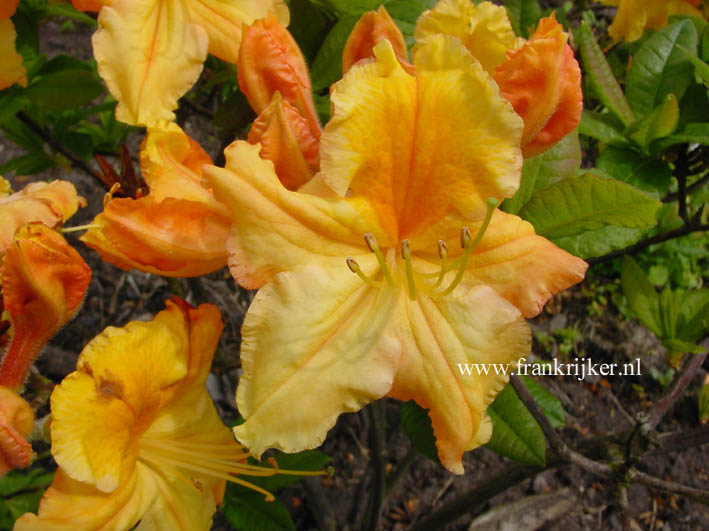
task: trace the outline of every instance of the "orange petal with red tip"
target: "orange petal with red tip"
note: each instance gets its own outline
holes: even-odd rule
[[[347,72],[357,61],[367,58],[374,58],[374,47],[380,40],[388,40],[392,45],[395,54],[399,62],[407,72],[413,73],[413,67],[407,59],[407,47],[402,33],[383,5],[376,11],[370,11],[362,15],[349,36],[343,52],[343,74]]]
[[[141,199],[114,199],[107,204],[103,213],[97,216],[92,224],[100,226],[87,231],[80,240],[98,252],[104,260],[126,270],[134,269],[170,277],[202,276],[227,265],[226,240],[232,220],[222,216],[204,203],[175,198],[167,198],[158,202],[149,197]]]
[[[34,424],[34,413],[27,402],[14,392],[6,387],[0,386],[0,477],[10,470],[28,466],[34,454],[31,446],[26,439],[32,431]]]
[[[11,245],[15,233],[19,227],[26,223],[33,222],[40,222],[49,226],[54,227],[64,222],[75,213],[84,200],[78,196],[73,185],[66,181],[54,181],[50,183],[33,183],[26,186],[22,191],[6,196],[0,196],[0,253]]]
[[[553,15],[541,20],[532,38],[519,49],[508,52],[507,60],[497,68],[494,75],[503,96],[511,102],[515,110],[524,119],[524,128],[522,138],[523,156],[530,157],[546,151],[579,125],[582,108],[581,75],[579,66],[570,47],[567,43],[568,37]]]
[[[72,0],[73,6],[78,10],[84,12],[89,11],[98,12],[102,7],[107,5],[110,6],[112,2],[111,0]]]
[[[279,93],[275,93],[273,101],[259,116],[254,122],[248,137],[248,142],[252,144],[260,143],[262,147],[260,154],[262,158],[272,161],[277,175],[285,187],[290,190],[295,190],[310,180],[319,167],[318,154],[319,142],[313,135],[305,119],[296,108],[281,98]]]
[[[0,384],[15,389],[21,387],[29,369],[39,351],[57,330],[69,321],[79,309],[91,277],[91,271],[81,257],[59,233],[40,223],[26,225],[19,230],[12,245],[8,248],[1,271],[4,304],[12,324],[12,338],[0,368]]]
[[[320,134],[319,120],[315,109],[307,66],[298,45],[286,29],[272,14],[268,18],[257,20],[254,24],[244,27],[238,63],[238,80],[240,89],[244,93],[253,109],[259,114],[269,106],[275,93],[279,91],[283,99],[295,107],[307,120],[313,135],[319,140]]]

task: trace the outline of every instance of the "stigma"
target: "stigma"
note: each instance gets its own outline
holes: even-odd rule
[[[486,211],[482,224],[473,238],[468,227],[463,227],[460,232],[460,243],[462,254],[453,260],[449,260],[448,247],[444,240],[438,240],[437,250],[440,261],[440,267],[438,271],[431,273],[418,272],[413,265],[411,244],[408,239],[402,240],[399,245],[399,256],[403,267],[397,268],[403,270],[403,274],[395,275],[392,270],[397,265],[397,261],[389,265],[374,235],[368,232],[364,236],[365,243],[368,248],[375,256],[382,272],[384,280],[376,280],[365,274],[353,257],[346,257],[346,263],[350,270],[357,275],[367,284],[373,287],[397,287],[395,276],[405,279],[405,288],[410,299],[415,300],[419,291],[433,298],[446,296],[453,292],[463,279],[472,252],[482,239],[491,221],[493,214],[499,203],[496,198],[489,198],[486,202]],[[447,286],[443,287],[444,279],[455,270],[453,278]]]

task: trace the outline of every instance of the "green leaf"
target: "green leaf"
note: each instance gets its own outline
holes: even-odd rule
[[[35,151],[33,152],[18,156],[12,159],[0,167],[0,174],[14,173],[18,175],[30,175],[42,172],[55,166],[56,162],[50,157],[41,151]]]
[[[609,145],[626,146],[630,144],[629,140],[623,135],[623,126],[609,115],[605,115],[586,110],[583,110],[580,123],[578,128],[578,132],[583,135],[589,136]]]
[[[623,260],[621,271],[621,279],[622,289],[632,311],[639,320],[659,338],[662,334],[659,312],[659,296],[642,269],[638,265],[631,257],[625,256]]]
[[[22,90],[18,87],[11,87],[0,92],[0,125],[2,125],[13,118],[19,111],[27,108],[30,104],[29,100],[22,94]]]
[[[402,428],[416,450],[436,463],[440,464],[430,417],[427,410],[421,407],[412,400],[403,404],[401,410],[401,422]]]
[[[689,123],[673,134],[653,142],[651,147],[655,153],[673,145],[688,143],[695,143],[703,145],[709,145],[709,123]]]
[[[311,76],[313,89],[316,93],[326,88],[341,78],[342,74],[342,54],[346,41],[359,18],[359,15],[347,15],[340,19],[330,31],[325,39],[312,64],[311,71]]]
[[[626,98],[613,74],[602,50],[598,45],[588,24],[582,22],[580,29],[580,53],[587,77],[600,101],[620,119],[624,126],[628,126],[635,118]]]
[[[44,9],[45,16],[52,18],[58,16],[65,17],[87,25],[94,29],[98,28],[98,23],[92,18],[74,8],[70,3],[66,4],[62,4],[48,3]]]
[[[537,233],[549,239],[562,248],[583,258],[604,254],[618,248],[618,244],[627,244],[628,237],[639,236],[637,231],[622,231],[606,230],[611,226],[624,229],[644,229],[656,225],[655,215],[660,206],[659,202],[631,186],[618,181],[605,179],[589,174],[567,178],[537,193],[519,212],[520,216],[533,224]]]
[[[409,46],[414,43],[413,36],[416,22],[423,11],[433,8],[437,2],[436,0],[391,0],[385,3],[386,8],[392,18],[401,30]]]
[[[233,485],[229,482],[221,510],[233,527],[239,530],[249,531],[257,529],[261,531],[295,531],[295,526],[285,505],[278,499],[271,502],[265,501],[263,494],[242,489],[234,489]]]
[[[684,47],[677,45],[677,47],[687,58],[693,65],[695,70],[695,74],[700,78],[705,86],[709,88],[709,65]]]
[[[517,36],[521,36],[527,39],[533,33],[536,28],[538,22],[542,15],[541,9],[537,0],[508,0],[505,4],[512,28]]]
[[[682,353],[695,354],[701,354],[705,352],[705,350],[701,345],[677,339],[671,338],[669,339],[662,339],[663,346],[668,350],[670,354],[678,354]]]
[[[308,0],[291,0],[289,7],[290,11],[290,24],[287,29],[293,36],[308,61],[314,58],[326,34],[328,27],[327,21],[324,16],[322,11],[314,4]]]
[[[677,127],[679,120],[679,108],[677,100],[674,94],[670,93],[660,105],[652,110],[648,116],[630,125],[624,134],[630,138],[638,144],[641,148],[645,149],[653,140],[665,137],[671,134]]]
[[[541,409],[545,414],[554,428],[558,428],[566,425],[565,414],[560,400],[539,383],[530,377],[522,375],[520,377]]]
[[[631,185],[644,191],[654,198],[659,199],[665,195],[670,185],[671,177],[671,170],[668,164],[663,160],[644,156],[636,151],[630,149],[608,146],[600,155],[596,163],[599,171],[613,178]]]
[[[53,111],[69,109],[88,104],[105,90],[103,86],[89,71],[77,69],[73,70],[64,70],[45,75],[35,79],[25,90],[25,94],[36,106],[49,111]]]
[[[668,26],[648,38],[634,56],[626,80],[626,95],[635,116],[641,118],[646,116],[665,99],[668,94],[673,93],[679,101],[692,80],[693,66],[686,56],[676,45],[680,45],[689,50],[697,50],[697,32],[691,21],[685,20]]]
[[[12,470],[0,479],[0,497],[8,497],[21,491],[47,487],[51,482],[55,473],[48,470],[41,466],[33,465],[32,467],[19,470]]]
[[[705,382],[700,392],[698,400],[699,419],[700,423],[706,423],[709,418],[709,381],[705,377]]]
[[[676,338],[695,343],[699,342],[709,331],[709,289],[699,289],[686,293],[679,292],[680,305],[679,312],[675,326],[675,334]]]
[[[342,15],[356,15],[358,16],[368,11],[376,9],[382,4],[387,2],[384,0],[318,0],[317,3],[321,3]]]
[[[566,136],[553,147],[542,154],[524,160],[520,186],[515,195],[503,202],[502,208],[507,212],[515,214],[524,206],[535,193],[573,174],[579,169],[581,161],[581,152],[577,130]]]
[[[488,408],[487,412],[493,422],[493,434],[486,446],[490,449],[499,454],[519,462],[527,464],[541,466],[545,465],[546,440],[541,429],[531,414],[520,400],[511,385],[507,385]]]

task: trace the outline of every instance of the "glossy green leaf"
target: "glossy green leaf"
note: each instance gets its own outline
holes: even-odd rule
[[[648,38],[634,56],[626,80],[626,96],[632,110],[637,118],[644,118],[672,92],[679,101],[693,78],[693,66],[677,45],[681,46],[689,50],[697,50],[697,32],[690,20],[684,20],[668,26]]]
[[[660,105],[655,108],[644,118],[632,124],[626,131],[626,135],[644,149],[654,140],[668,136],[676,129],[679,121],[679,108],[677,100],[674,94],[670,93]]]
[[[103,85],[89,72],[85,70],[73,69],[75,70],[63,70],[43,75],[32,82],[25,91],[25,95],[38,107],[46,110],[53,111],[71,109],[88,104],[104,91]]]
[[[342,54],[346,41],[359,18],[359,15],[347,15],[340,19],[330,31],[325,39],[312,64],[311,71],[311,75],[313,90],[317,92],[327,88],[333,83],[339,80],[342,75]]]
[[[321,9],[308,0],[292,0],[289,5],[290,13],[290,23],[287,30],[292,34],[308,62],[314,58],[322,43],[326,35],[328,27],[327,21]]]
[[[628,241],[640,236],[639,230],[655,226],[655,215],[661,204],[639,190],[625,183],[588,174],[578,177],[567,178],[537,193],[519,212],[520,216],[533,224],[537,233],[549,239],[557,245],[575,255],[586,258],[606,253],[628,245]]]
[[[499,454],[519,462],[532,465],[544,466],[546,454],[546,440],[541,429],[531,414],[518,397],[511,385],[507,385],[488,408],[487,412],[493,422],[493,434],[486,446],[490,449]]]
[[[603,52],[599,46],[589,26],[584,21],[579,29],[580,41],[580,53],[587,78],[601,102],[618,117],[625,126],[635,121],[635,117],[628,102],[612,72]]]
[[[527,376],[520,377],[528,389],[530,393],[549,420],[553,428],[558,428],[566,425],[565,414],[561,401],[542,385],[532,378]]]
[[[538,22],[542,15],[541,9],[537,0],[507,0],[505,4],[512,28],[517,36],[521,36],[528,39],[535,30]]]
[[[601,153],[596,162],[599,171],[613,178],[627,183],[647,193],[656,199],[660,199],[667,193],[671,179],[671,170],[668,164],[663,160],[645,156],[634,150],[609,146]]]
[[[430,417],[427,410],[421,407],[412,400],[402,404],[401,411],[401,421],[402,429],[410,440],[414,448],[420,453],[433,461],[440,464]]]
[[[271,502],[265,501],[263,494],[243,489],[235,489],[229,482],[221,510],[232,526],[238,530],[249,531],[257,529],[261,531],[295,531],[295,526],[285,505],[278,499]]]
[[[584,110],[582,114],[578,130],[580,134],[594,138],[605,144],[620,146],[626,146],[630,144],[629,140],[623,134],[623,126],[619,123],[611,116]]]
[[[542,154],[524,160],[522,175],[519,189],[513,197],[505,200],[502,206],[504,211],[515,214],[524,206],[535,193],[573,174],[579,169],[581,161],[581,152],[577,130],[566,136],[553,147]]]
[[[687,143],[695,143],[703,145],[709,145],[709,123],[689,123],[679,130],[665,138],[659,139],[652,143],[651,148],[655,151],[660,151],[672,145]]]
[[[699,58],[690,51],[683,47],[679,45],[677,47],[687,58],[693,65],[695,70],[695,74],[701,79],[703,84],[707,87],[709,87],[709,66],[706,62]]]
[[[623,291],[631,309],[637,318],[649,329],[657,336],[662,336],[659,313],[659,296],[650,282],[645,273],[631,257],[624,256],[621,271],[621,282]]]

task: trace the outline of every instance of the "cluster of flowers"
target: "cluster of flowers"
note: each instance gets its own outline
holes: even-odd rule
[[[419,18],[410,60],[404,38],[384,7],[363,16],[348,39],[343,56],[343,79],[331,87],[332,119],[322,128],[314,105],[307,67],[297,44],[285,28],[290,14],[282,0],[228,0],[209,7],[202,1],[73,0],[78,9],[99,11],[99,29],[92,40],[100,72],[118,103],[118,119],[148,128],[139,156],[148,193],[114,199],[111,191],[82,241],[118,267],[177,277],[205,275],[227,265],[241,287],[259,289],[244,322],[237,404],[246,422],[232,432],[221,423],[204,386],[222,327],[219,311],[207,303],[195,308],[175,299],[150,322],[107,329],[84,348],[75,371],[56,388],[51,397],[51,451],[60,468],[36,515],[20,517],[16,529],[83,528],[207,528],[227,482],[246,483],[237,476],[274,473],[244,462],[272,447],[290,452],[318,446],[341,412],[354,411],[384,396],[416,402],[429,410],[441,463],[453,472],[463,473],[462,453],[489,440],[492,425],[485,411],[507,380],[497,375],[464,377],[452,369],[459,363],[515,363],[530,352],[530,331],[524,319],[538,314],[549,296],[583,279],[587,264],[536,235],[531,224],[495,208],[518,189],[523,159],[546,151],[577,126],[582,107],[579,66],[555,17],[543,18],[529,41],[515,37],[504,7],[464,0],[442,0]],[[43,344],[79,310],[92,272],[57,230],[83,203],[70,183],[33,184],[12,195],[6,182],[0,181],[1,346],[5,349],[0,371],[0,473],[29,464],[33,411],[19,395],[30,366]],[[208,52],[237,65],[239,86],[258,115],[247,138],[227,147],[225,168],[215,167],[206,152],[172,121],[178,98],[196,81]],[[16,5],[0,8],[0,39],[15,41],[10,20]],[[23,80],[21,61],[7,54],[14,70],[2,67],[4,85]]]

